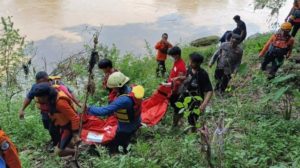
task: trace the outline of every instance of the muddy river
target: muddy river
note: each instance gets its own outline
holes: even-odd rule
[[[248,28],[249,35],[259,32],[265,32],[271,29],[270,25],[267,21],[270,13],[269,9],[259,10],[254,10],[253,4],[253,0],[0,0],[0,16],[13,16],[16,27],[20,29],[22,34],[27,36],[27,39],[34,41],[37,52],[34,61],[39,62],[44,58],[52,65],[64,58],[83,49],[83,44],[88,43],[94,31],[98,30],[102,27],[100,38],[101,43],[110,46],[114,43],[121,51],[121,53],[132,52],[138,55],[146,55],[145,42],[147,40],[152,47],[164,31],[169,34],[169,39],[173,44],[178,43],[183,44],[200,37],[210,35],[220,35],[228,29],[232,29],[236,26],[232,19],[234,15],[239,14],[246,23]],[[280,11],[279,20],[283,20],[292,4],[292,0],[288,0],[287,4]]]

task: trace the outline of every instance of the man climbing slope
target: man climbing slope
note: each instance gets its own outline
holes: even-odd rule
[[[274,78],[279,68],[283,65],[285,57],[286,58],[290,58],[292,51],[294,43],[294,39],[290,34],[290,32],[292,28],[292,24],[288,22],[286,22],[281,25],[280,29],[277,33],[273,34],[262,50],[259,54],[259,57],[264,57],[264,59],[261,65],[261,70],[266,71],[267,69],[267,65],[271,63],[272,63],[272,66],[269,72],[269,79]]]
[[[75,148],[74,150],[75,145],[80,141],[79,134],[79,117],[74,107],[72,99],[62,91],[58,91],[47,83],[38,83],[34,89],[33,94],[36,98],[39,104],[44,104],[48,106],[48,114],[51,121],[59,130],[59,141],[56,147],[55,152],[57,154],[61,157],[73,155],[75,154]]]
[[[243,54],[243,49],[239,46],[240,40],[240,35],[234,34],[233,33],[230,42],[226,42],[221,45],[217,51],[210,60],[209,67],[212,67],[215,62],[217,61],[217,66],[215,72],[215,78],[217,81],[215,88],[215,90],[219,93],[223,93],[226,89],[230,80],[231,80],[231,75],[236,72],[238,68],[241,63]]]

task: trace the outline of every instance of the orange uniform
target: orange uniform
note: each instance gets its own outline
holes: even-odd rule
[[[259,55],[261,57],[263,57],[267,52],[271,46],[282,49],[286,49],[287,51],[287,56],[290,57],[290,55],[291,55],[294,43],[294,38],[290,36],[284,36],[280,34],[276,34],[272,35],[268,42],[267,42],[262,50]]]
[[[167,52],[169,48],[172,48],[172,45],[168,42],[159,41],[155,46],[155,49],[159,50],[157,51],[157,55],[156,60],[159,61],[165,61],[167,57]]]
[[[18,153],[16,148],[9,138],[4,132],[5,131],[0,130],[0,156],[2,156],[4,160],[7,167],[10,168],[21,168],[21,161],[19,160]]]
[[[56,105],[56,110],[57,112],[53,114],[50,114],[50,118],[53,120],[55,125],[58,126],[65,126],[69,123],[71,123],[71,128],[74,132],[75,131],[79,129],[79,117],[77,114],[75,109],[72,105],[72,100],[64,93],[60,91],[58,94]]]

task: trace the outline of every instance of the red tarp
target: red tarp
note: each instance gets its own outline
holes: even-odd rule
[[[115,137],[118,125],[118,121],[116,117],[115,116],[111,116],[106,119],[101,119],[94,116],[87,115],[83,115],[83,125],[81,134],[81,138],[85,143],[92,144],[105,144],[109,142]]]
[[[115,137],[118,125],[118,121],[116,116],[111,116],[106,119],[101,119],[97,117],[88,115],[83,115],[83,126],[81,134],[81,138],[85,143],[92,144],[105,144],[111,141]],[[171,92],[171,88],[169,87],[160,86],[152,95],[152,96],[142,102],[142,110],[141,114],[142,122],[143,123],[149,126],[153,126],[157,124],[164,116],[167,110],[168,105],[169,101],[168,97],[170,96]]]
[[[167,110],[168,105],[169,101],[168,97],[170,96],[171,92],[171,87],[160,86],[152,95],[152,96],[142,102],[142,111],[141,113],[142,123],[146,124],[148,126],[153,126],[157,124],[164,116]]]

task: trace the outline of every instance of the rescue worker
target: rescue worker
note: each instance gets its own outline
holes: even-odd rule
[[[41,106],[37,104],[38,108],[40,108],[41,111],[40,112],[44,128],[48,130],[51,137],[51,142],[47,148],[48,151],[53,152],[55,147],[59,141],[60,137],[59,136],[59,129],[52,124],[48,114],[48,111],[42,106]],[[35,77],[36,79],[36,84],[33,84],[25,99],[21,108],[19,112],[19,115],[20,119],[24,119],[25,111],[35,97],[33,93],[36,86],[40,83],[46,83],[50,85],[49,82],[49,77],[47,73],[43,71],[41,71],[37,73]]]
[[[217,81],[215,89],[218,93],[223,93],[226,89],[231,78],[231,75],[237,71],[240,64],[241,64],[243,53],[243,49],[238,45],[240,42],[240,35],[234,34],[233,33],[230,42],[226,42],[221,45],[217,51],[212,57],[209,64],[209,67],[212,67],[215,62],[217,61],[217,66],[215,72],[215,78]]]
[[[179,99],[179,95],[178,90],[182,83],[185,77],[187,71],[186,69],[186,65],[184,61],[181,57],[181,49],[177,46],[175,46],[169,50],[168,53],[172,58],[174,62],[174,64],[170,73],[170,74],[166,84],[165,82],[163,85],[170,86],[172,87],[172,93],[170,97],[170,104],[173,108],[174,109],[173,118],[173,127],[177,127],[181,117],[181,116],[179,113],[180,109],[176,106],[176,103]]]
[[[290,58],[292,51],[294,43],[294,39],[290,34],[292,27],[291,23],[287,22],[286,22],[281,25],[280,29],[276,34],[272,35],[268,42],[267,42],[262,50],[259,54],[260,57],[264,57],[264,59],[261,65],[261,69],[266,72],[267,66],[269,63],[273,63],[269,73],[269,79],[273,78],[275,75],[280,66],[284,64],[284,58]]]
[[[100,60],[98,64],[99,69],[103,70],[104,76],[102,80],[102,87],[107,90],[108,90],[109,94],[108,98],[108,102],[110,103],[112,102],[114,97],[115,97],[116,93],[111,90],[113,89],[108,88],[107,85],[107,81],[110,75],[113,73],[118,71],[117,69],[113,68],[112,61],[108,59],[105,58],[105,59]]]
[[[15,146],[9,138],[5,133],[4,131],[0,129],[0,167],[3,168],[7,167],[8,168],[21,168],[21,161],[20,161],[18,156],[18,152]]]
[[[163,33],[162,35],[162,39],[155,45],[155,49],[157,50],[157,54],[156,58],[157,64],[156,73],[158,78],[160,75],[161,74],[163,78],[164,77],[166,70],[165,62],[167,58],[167,55],[168,49],[172,48],[172,44],[169,42],[168,41],[168,35],[167,33]]]
[[[213,94],[213,91],[210,79],[208,74],[201,66],[202,63],[204,58],[199,53],[195,52],[189,55],[190,63],[190,65],[187,71],[187,73],[185,81],[184,81],[182,86],[179,90],[180,94],[180,102],[184,102],[185,97],[192,97],[192,101],[188,104],[189,108],[188,109],[191,113],[188,118],[188,122],[192,127],[192,132],[196,132],[196,123],[199,117],[200,113],[204,113],[207,106]],[[203,99],[202,100],[196,99],[195,96],[199,96]],[[195,113],[194,111],[195,109],[199,109],[199,114]]]
[[[290,11],[288,15],[285,20],[285,22],[290,22],[293,26],[292,33],[291,31],[291,36],[295,37],[300,27],[300,0],[294,0],[293,6]]]
[[[141,102],[144,95],[144,90],[142,86],[135,86],[131,87],[127,85],[130,79],[121,72],[115,72],[109,76],[107,83],[107,87],[117,92],[116,97],[113,102],[106,106],[100,107],[92,106],[88,107],[88,112],[90,115],[101,116],[107,116],[113,114],[115,114],[118,119],[118,127],[117,132],[115,138],[111,142],[106,145],[108,148],[110,154],[114,154],[119,152],[118,148],[121,146],[123,147],[124,153],[127,153],[127,147],[129,144],[132,137],[141,125],[141,119],[140,115],[141,107]]]
[[[60,138],[56,148],[55,153],[62,157],[76,154],[74,148],[75,144],[80,142],[79,131],[79,117],[74,108],[73,100],[62,91],[58,91],[47,83],[41,83],[36,85],[33,92],[34,95],[37,99],[38,103],[43,104],[47,104],[49,108],[49,116],[54,125],[58,127],[60,132]]]
[[[33,93],[36,86],[40,83],[48,83],[46,84],[51,85],[54,87],[59,90],[63,90],[73,101],[78,103],[78,100],[76,100],[70,89],[64,86],[62,82],[55,82],[55,80],[54,79],[50,79],[47,72],[41,71],[36,74],[35,79],[36,77],[36,83],[32,85],[32,86],[25,99],[23,103],[23,105],[19,111],[19,115],[20,119],[24,119],[25,111],[35,97]],[[51,142],[47,148],[48,152],[53,152],[54,148],[57,144],[58,143],[60,138],[59,135],[59,128],[55,126],[54,126],[49,117],[48,112],[49,108],[45,105],[39,104],[37,102],[37,107],[41,110],[40,114],[41,114],[42,121],[44,128],[48,130],[51,137]]]

